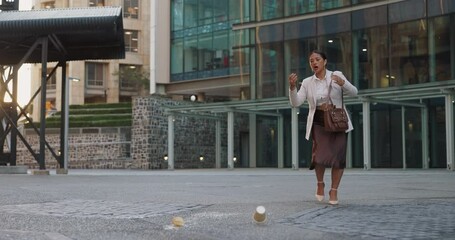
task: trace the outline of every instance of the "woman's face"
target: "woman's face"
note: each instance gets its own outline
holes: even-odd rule
[[[313,72],[317,75],[319,75],[319,73],[323,73],[324,69],[325,71],[326,62],[328,62],[324,59],[323,59],[321,55],[317,53],[312,53],[309,58],[310,67],[312,68]]]

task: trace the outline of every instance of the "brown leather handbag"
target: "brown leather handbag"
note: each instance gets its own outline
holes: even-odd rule
[[[343,107],[343,90],[342,93],[342,104],[341,108],[336,108],[331,99],[330,94],[332,87],[332,81],[331,81],[328,92],[328,96],[329,102],[326,106],[324,110],[324,127],[326,131],[331,132],[343,132],[347,130],[348,128],[348,119],[347,114],[344,108]]]

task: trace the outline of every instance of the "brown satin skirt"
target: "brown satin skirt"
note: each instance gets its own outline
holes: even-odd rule
[[[343,132],[328,132],[324,130],[324,112],[321,110],[316,110],[314,117],[311,133],[313,143],[312,150],[312,161],[310,166],[310,170],[314,169],[315,165],[318,164],[327,167],[344,169],[346,165],[347,133]]]

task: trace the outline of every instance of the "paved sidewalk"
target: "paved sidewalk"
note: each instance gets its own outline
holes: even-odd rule
[[[70,170],[68,175],[57,175],[53,170],[49,176],[22,174],[0,174],[0,239],[55,240],[84,239],[280,239],[455,239],[455,172],[444,170],[367,170],[346,169],[339,191],[340,204],[336,206],[316,202],[314,195],[316,185],[314,172],[304,169],[297,171],[286,169],[227,169],[165,170],[144,171],[140,170]],[[267,210],[267,222],[260,224],[255,223],[252,218],[254,210],[260,204]],[[173,227],[171,219],[179,215],[185,222],[182,227]],[[330,170],[326,176],[326,196],[330,183]]]

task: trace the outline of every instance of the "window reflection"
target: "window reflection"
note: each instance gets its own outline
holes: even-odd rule
[[[321,10],[326,10],[336,8],[338,8],[351,5],[350,4],[351,0],[318,0],[318,9]]]
[[[451,60],[451,56],[450,52],[451,46],[455,40],[453,38],[451,42],[451,32],[453,33],[455,29],[454,25],[451,23],[450,16],[445,16],[432,19],[429,22],[429,41],[431,45],[434,45],[429,49],[434,49],[434,51],[430,53],[430,71],[430,75],[431,81],[439,81],[450,80],[453,75],[453,70],[450,66],[454,64]]]
[[[284,82],[279,80],[283,78],[284,74],[283,72],[284,68],[283,43],[282,44],[283,36],[283,25],[277,25],[273,25],[259,28],[257,36],[258,48],[257,64],[258,68],[258,72],[257,85],[258,89],[257,94],[257,98],[266,98],[282,96],[284,95]]]
[[[124,0],[124,16],[125,18],[129,18],[138,19],[139,13],[139,4],[138,0]]]
[[[388,57],[388,44],[387,46],[388,33],[386,25],[380,27],[372,28],[358,31],[353,33],[354,41],[354,57],[358,62],[358,68],[354,68],[355,73],[354,78],[357,79],[358,85],[360,89],[387,87],[389,86]]]
[[[316,11],[316,7],[317,1],[315,0],[287,0],[289,1],[285,1],[286,5],[286,14],[284,15],[289,16],[296,15],[310,12],[314,12]]]
[[[318,38],[318,48],[327,54],[327,68],[332,71],[337,70],[342,71],[345,76],[351,81],[352,77],[351,71],[353,62],[352,61],[352,52],[351,33],[341,33],[332,35],[324,36]]]
[[[283,16],[284,3],[282,2],[285,0],[256,0],[256,6],[258,13],[258,20],[266,20],[271,19],[278,18]]]
[[[428,49],[427,26],[426,20],[421,20],[404,23],[391,25],[391,56],[390,86],[400,86],[404,85],[428,82],[429,78],[428,65]]]

